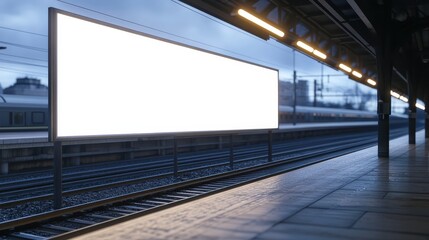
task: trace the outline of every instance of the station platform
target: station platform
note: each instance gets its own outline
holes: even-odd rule
[[[419,131],[416,136],[416,145],[408,145],[408,136],[401,137],[390,142],[390,159],[378,159],[376,146],[296,170],[171,208],[81,236],[75,239],[242,239],[275,240],[282,239],[429,239],[429,142],[424,139],[424,131]]]

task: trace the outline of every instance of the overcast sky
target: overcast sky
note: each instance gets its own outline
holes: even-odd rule
[[[48,7],[54,7],[80,14],[137,30],[143,32],[228,55],[274,68],[280,69],[280,79],[291,79],[293,67],[293,50],[273,40],[266,41],[258,38],[219,20],[200,12],[176,0],[102,0],[66,0],[62,1],[54,0],[0,0],[0,46],[7,46],[7,50],[0,50],[0,82],[4,88],[14,83],[16,78],[22,76],[30,76],[40,78],[44,84],[48,83],[47,77],[48,21]],[[295,65],[299,75],[309,75],[320,74],[322,66],[315,61],[299,53],[295,57],[297,64]],[[337,74],[341,73],[325,67],[324,74]],[[120,43],[116,45],[111,47],[120,47]]]

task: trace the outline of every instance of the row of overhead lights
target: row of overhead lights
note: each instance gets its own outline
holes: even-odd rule
[[[259,18],[246,11],[242,9],[238,9],[238,15],[239,15],[263,28],[280,37],[284,37],[285,33],[281,30],[273,26]],[[302,41],[297,41],[296,44],[299,47],[321,59],[325,60],[328,56],[323,52],[314,48]],[[364,76],[359,72],[346,65],[346,64],[341,63],[337,66],[342,70],[360,79]],[[393,91],[390,91],[391,95],[392,96],[401,100],[408,103],[408,98]],[[365,81],[370,85],[375,86],[377,84],[375,80],[369,78]],[[420,109],[425,110],[425,106],[416,102],[416,107]]]
[[[339,68],[348,73],[350,73],[354,76],[360,79],[363,75],[359,72],[355,70],[353,70],[348,66],[342,63],[340,63],[339,66]],[[370,78],[366,79],[367,83],[373,86],[376,86],[377,82]]]
[[[325,59],[327,58],[327,55],[316,49],[301,41],[297,41],[296,45],[301,48],[311,53],[312,53],[320,58]],[[347,64],[340,63],[338,66],[339,68],[348,73],[350,73],[354,76],[360,79],[363,75],[359,72],[346,65]],[[376,86],[376,81],[375,81],[372,79],[368,78],[367,81],[367,83],[373,86]]]
[[[327,57],[328,56],[324,53],[316,49],[301,41],[297,41],[296,45],[307,51],[322,59],[326,59]]]
[[[250,13],[242,9],[238,9],[238,15],[239,15],[271,32],[280,37],[284,37],[285,33],[279,29],[258,18]],[[302,41],[297,41],[296,45],[299,47],[321,59],[325,60],[328,56],[323,52],[319,50],[314,48]],[[362,78],[362,74],[359,72],[355,70],[353,70],[348,66],[340,62],[339,67],[340,68],[348,73],[350,73],[356,77],[358,78]],[[367,82],[367,83],[375,87],[376,83],[376,82],[368,77]]]
[[[238,11],[238,15],[239,15],[263,28],[280,37],[284,37],[285,33],[279,29],[275,27],[255,16],[243,9],[239,9]],[[301,48],[310,53],[324,60],[327,58],[327,55],[323,52],[319,50],[314,48],[302,41],[297,41],[296,45]],[[355,77],[362,78],[362,74],[356,70],[352,70],[351,68],[346,65],[340,62],[339,66],[341,69],[355,76]],[[373,79],[368,79],[367,82],[371,85],[375,87],[376,83]]]
[[[295,44],[299,47],[319,57],[319,58],[326,59],[327,55],[316,49],[301,41],[299,41]],[[354,76],[360,79],[361,78],[364,76],[359,72],[346,65],[347,64],[340,63],[338,66],[339,68],[347,73],[351,73]],[[367,83],[373,86],[376,86],[376,81],[370,78],[368,78],[367,81]]]
[[[396,92],[391,90],[390,92],[391,96],[401,100],[406,103],[408,103],[408,99],[407,97]],[[420,109],[423,110],[425,110],[425,106],[417,102],[416,102],[415,106]]]

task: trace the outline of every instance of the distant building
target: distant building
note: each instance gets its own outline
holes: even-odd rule
[[[283,81],[279,81],[279,91],[280,105],[289,105],[289,106],[293,104],[293,84],[290,82]]]
[[[310,105],[309,94],[309,88],[308,81],[304,80],[298,80],[297,83],[297,91],[296,89],[297,95],[297,105],[303,106],[307,106]]]
[[[309,90],[308,81],[304,80],[298,80],[296,84],[296,104],[302,106],[306,106],[310,105],[309,94]],[[292,82],[284,81],[280,81],[280,105],[285,105],[292,106],[293,104],[293,84]]]
[[[25,77],[21,78],[17,78],[16,83],[12,86],[5,88],[3,91],[4,94],[27,95],[38,96],[48,96],[48,87],[42,84],[41,85],[41,80],[33,78]]]

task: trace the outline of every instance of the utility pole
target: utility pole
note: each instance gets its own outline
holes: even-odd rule
[[[314,79],[314,92],[313,90],[314,94],[313,92],[314,96],[313,105],[315,108],[317,104],[317,81],[318,80]]]
[[[8,48],[5,46],[0,46],[0,50],[3,50]],[[2,93],[2,89],[1,84],[0,82],[0,93]],[[0,100],[4,100],[4,98],[0,96],[0,98],[3,98],[1,99]]]
[[[293,76],[293,125],[296,125],[296,112],[297,98],[296,79],[297,77],[296,72],[294,69]]]
[[[323,95],[324,83],[324,66],[325,65],[321,64],[321,89],[320,94],[322,99],[323,99]]]

